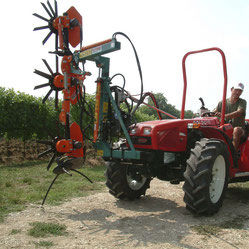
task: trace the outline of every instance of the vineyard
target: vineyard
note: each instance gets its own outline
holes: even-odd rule
[[[38,98],[21,92],[16,92],[12,89],[8,89],[0,87],[0,112],[1,116],[0,121],[0,163],[19,162],[23,160],[32,160],[37,159],[37,155],[46,149],[46,146],[36,143],[36,140],[42,139],[46,139],[50,137],[63,135],[63,126],[59,123],[58,118],[61,103],[59,100],[59,106],[58,111],[54,106],[54,98],[49,98],[44,105],[42,102],[42,98]],[[151,109],[146,106],[142,106],[136,113],[136,121],[138,122],[157,119],[157,112]],[[157,97],[159,106],[164,110],[176,116],[179,116],[179,111],[173,106],[167,103],[167,99],[160,92],[154,95]],[[83,114],[82,125],[85,134],[90,140],[92,136],[93,126],[93,120],[87,115]],[[80,115],[81,111],[78,105],[73,106],[71,111],[72,119],[78,123],[80,123]],[[88,113],[93,113],[95,97],[94,95],[86,94],[86,100],[88,103]],[[194,114],[190,111],[186,111],[187,116],[191,117]]]
[[[15,162],[20,162],[24,160],[33,160],[37,159],[38,154],[47,149],[46,146],[36,142],[36,140],[42,139],[46,139],[50,136],[59,136],[63,134],[63,128],[58,121],[58,111],[54,107],[54,103],[52,98],[48,100],[44,105],[42,102],[42,98],[38,98],[21,92],[16,92],[12,89],[7,89],[0,87],[0,111],[1,115],[0,122],[0,164]],[[76,107],[72,107],[72,116],[78,121],[77,119],[79,111]],[[88,103],[92,103],[91,95],[89,96]],[[59,109],[61,104],[59,103]]]
[[[0,164],[6,164],[20,162],[28,160],[36,160],[39,153],[40,153],[46,149],[46,146],[39,144],[34,141],[23,141],[19,139],[14,139],[8,140],[2,139],[0,142]]]

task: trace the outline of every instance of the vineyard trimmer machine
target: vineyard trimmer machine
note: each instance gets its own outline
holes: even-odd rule
[[[51,87],[43,99],[44,103],[53,91],[55,91],[55,107],[58,108],[58,92],[62,91],[63,95],[62,105],[59,116],[59,121],[64,127],[64,137],[53,137],[51,141],[37,141],[50,147],[48,150],[40,154],[39,158],[52,152],[53,155],[48,164],[47,169],[49,170],[53,162],[57,164],[53,171],[56,175],[49,188],[43,202],[44,203],[48,193],[58,176],[63,173],[71,175],[71,171],[78,173],[90,180],[87,176],[77,170],[83,166],[85,155],[85,140],[90,139],[98,154],[107,162],[106,183],[110,193],[117,198],[132,200],[144,195],[153,177],[176,184],[185,181],[183,188],[185,193],[184,200],[188,209],[194,213],[212,214],[218,211],[222,204],[228,182],[245,181],[249,180],[249,158],[246,152],[249,148],[249,143],[247,139],[240,145],[241,157],[236,153],[232,144],[233,127],[225,122],[225,105],[227,82],[225,54],[218,48],[213,48],[190,52],[183,57],[183,67],[184,85],[181,115],[179,119],[159,109],[153,93],[143,93],[143,79],[139,59],[135,48],[128,36],[120,32],[114,33],[112,38],[87,46],[82,46],[82,17],[73,6],[61,16],[58,15],[57,2],[54,2],[54,9],[48,0],[47,5],[41,4],[49,17],[44,17],[38,14],[33,14],[47,24],[33,30],[41,30],[46,29],[50,32],[41,43],[45,44],[51,35],[55,34],[55,50],[49,53],[55,54],[56,60],[56,72],[52,71],[46,60],[42,60],[50,73],[37,70],[33,72],[47,79],[47,83],[35,87],[35,89],[46,87]],[[184,115],[187,85],[185,61],[190,54],[217,51],[222,55],[224,74],[223,107],[221,118],[212,117],[213,113],[206,110],[202,100],[202,107],[204,111],[200,117],[191,119],[184,119]],[[134,52],[141,81],[141,91],[138,99],[131,95],[125,88],[125,77],[119,73],[109,77],[110,59],[104,55],[121,49],[121,43],[117,40],[117,36],[124,36],[130,43]],[[89,105],[85,98],[85,89],[84,80],[92,74],[84,70],[88,61],[94,62],[99,70],[99,74],[96,83],[95,111],[89,111]],[[150,96],[155,106],[149,106],[156,110],[160,120],[137,123],[134,114],[141,104],[149,105],[143,101]],[[82,117],[83,113],[89,114],[94,123],[93,136],[90,138],[86,137]],[[78,104],[81,109],[79,125],[70,119],[70,106]],[[123,87],[112,85],[112,79],[117,76],[123,77],[124,82]],[[166,114],[170,119],[162,120],[161,113]],[[72,52],[70,48],[79,46],[78,50]],[[59,57],[61,57],[61,74],[59,70]]]
[[[123,160],[141,159],[141,152],[135,149],[128,131],[133,119],[136,110],[146,97],[151,96],[156,106],[156,101],[152,93],[143,93],[142,88],[139,100],[132,96],[122,87],[111,85],[112,79],[117,76],[123,77],[125,86],[125,77],[118,73],[111,77],[109,76],[110,59],[102,55],[104,55],[121,49],[121,44],[117,41],[116,36],[121,35],[127,38],[132,45],[135,55],[141,80],[141,89],[142,87],[142,74],[138,57],[134,46],[128,36],[120,32],[113,34],[112,38],[87,46],[82,47],[82,17],[73,6],[61,16],[58,16],[57,1],[54,2],[54,9],[48,0],[47,5],[41,3],[49,17],[47,18],[35,13],[33,15],[44,21],[47,25],[34,28],[34,31],[47,29],[49,32],[42,42],[43,46],[54,33],[55,37],[55,51],[49,52],[55,54],[56,62],[56,72],[53,71],[45,59],[42,59],[50,74],[37,70],[33,72],[47,79],[47,83],[35,86],[34,90],[46,87],[51,87],[42,102],[45,103],[52,92],[55,91],[55,106],[58,110],[58,94],[61,90],[63,94],[63,99],[61,111],[59,115],[59,120],[63,125],[65,130],[65,134],[63,138],[55,137],[50,141],[37,141],[40,143],[50,146],[51,148],[40,154],[39,157],[54,153],[48,164],[48,171],[55,160],[57,164],[53,171],[56,175],[48,190],[48,192],[58,176],[63,173],[76,172],[86,177],[83,173],[76,170],[82,167],[85,156],[85,134],[82,122],[82,115],[84,110],[94,121],[94,126],[93,137],[91,140],[99,155],[106,159]],[[96,84],[96,93],[95,110],[89,110],[90,107],[85,98],[85,90],[84,81],[86,77],[92,74],[84,70],[86,61],[94,62],[99,70],[99,75],[95,82]],[[81,119],[80,124],[70,121],[70,107],[77,104],[81,107]],[[120,132],[124,134],[129,149],[113,149],[114,145],[112,140],[120,135]],[[80,49],[73,52],[69,48],[80,45]],[[127,111],[122,110],[120,106],[124,102]],[[59,56],[61,59],[61,73],[59,73]],[[116,147],[120,143],[116,142]],[[42,202],[45,202],[46,196]]]

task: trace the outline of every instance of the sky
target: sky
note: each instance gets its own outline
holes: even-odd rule
[[[228,79],[228,98],[233,84],[240,82],[245,83],[245,89],[241,97],[249,101],[249,75],[248,71],[249,63],[249,0],[243,0],[121,0],[57,0],[59,13],[60,16],[73,5],[83,16],[83,46],[111,38],[113,33],[119,31],[128,35],[136,48],[142,68],[144,83],[144,91],[160,92],[164,94],[170,104],[174,105],[177,109],[181,109],[182,94],[183,90],[182,59],[187,52],[214,47],[222,49],[226,56]],[[36,13],[48,17],[40,2],[36,0],[30,1],[26,0],[20,1],[9,0],[3,2],[0,18],[2,25],[0,42],[2,55],[0,86],[37,96],[45,96],[49,89],[33,90],[34,86],[47,82],[43,78],[33,73],[34,69],[48,71],[41,60],[45,59],[54,68],[54,55],[47,53],[54,50],[54,37],[50,38],[43,47],[42,42],[48,31],[33,31],[34,27],[46,25],[46,23],[31,14]],[[202,97],[208,109],[213,110],[217,104],[222,98],[224,82],[221,55],[217,52],[208,52],[206,53],[192,55],[187,58],[186,65],[188,82],[186,108],[197,112],[201,105],[198,99]],[[105,55],[111,58],[110,67],[110,76],[119,73],[125,74],[126,82],[126,90],[133,94],[140,94],[140,81],[134,54],[129,43],[125,38],[118,36],[117,40],[121,42],[121,50]],[[90,71],[93,75],[85,81],[86,91],[91,94],[95,92],[96,85],[95,81],[98,76],[98,70],[93,62],[87,62],[85,66],[86,71]],[[122,79],[116,78],[115,84],[122,85]],[[247,109],[247,117],[249,117],[249,103]],[[55,0],[50,0],[52,7]]]

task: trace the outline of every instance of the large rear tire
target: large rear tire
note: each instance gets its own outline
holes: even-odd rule
[[[184,201],[187,209],[196,214],[205,214],[210,215],[215,213],[219,210],[222,205],[227,187],[228,183],[229,171],[229,166],[230,166],[228,150],[226,144],[220,140],[210,139],[204,138],[196,142],[195,148],[191,150],[191,154],[189,159],[187,161],[187,167],[184,173],[185,182],[183,186],[183,189],[185,193],[184,197]]]
[[[145,195],[146,190],[150,187],[150,183],[151,179],[144,176],[139,173],[136,169],[134,165],[124,164],[121,165],[119,162],[108,162],[107,164],[106,175],[106,184],[109,189],[109,193],[119,199],[124,199],[133,200],[140,197],[141,195]]]

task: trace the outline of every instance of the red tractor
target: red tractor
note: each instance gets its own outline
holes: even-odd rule
[[[47,25],[34,28],[34,30],[49,30],[43,41],[44,45],[51,35],[55,34],[55,50],[49,53],[55,54],[56,62],[56,72],[52,71],[46,60],[42,60],[50,73],[35,70],[36,74],[48,80],[45,84],[36,86],[35,89],[50,87],[49,91],[43,99],[44,103],[53,91],[55,91],[55,107],[59,109],[59,103],[58,93],[63,92],[63,98],[59,119],[65,130],[64,136],[51,136],[53,140],[37,141],[51,147],[39,155],[40,157],[52,153],[53,155],[48,164],[47,169],[52,167],[53,162],[57,162],[53,171],[56,175],[49,188],[43,202],[44,203],[50,189],[59,175],[65,173],[71,175],[71,171],[78,173],[90,180],[84,174],[77,170],[82,167],[85,157],[85,139],[89,139],[97,151],[98,155],[108,162],[106,173],[107,180],[106,184],[110,191],[116,198],[133,200],[145,194],[151,180],[155,177],[176,184],[185,181],[183,188],[185,193],[184,200],[188,209],[194,213],[205,214],[212,214],[218,211],[222,204],[228,183],[249,180],[249,141],[247,137],[240,146],[241,156],[236,152],[232,143],[233,126],[225,121],[225,105],[227,86],[227,77],[225,55],[219,48],[213,48],[187,53],[183,59],[183,68],[184,84],[181,115],[179,119],[167,114],[172,119],[136,123],[134,114],[146,97],[151,97],[161,120],[160,113],[166,113],[159,109],[152,93],[143,93],[142,71],[136,50],[128,36],[120,32],[113,33],[112,38],[83,47],[82,17],[73,6],[62,15],[58,15],[57,2],[54,0],[54,9],[47,0],[47,5],[41,3],[48,16],[44,17],[36,13],[33,15],[42,20]],[[191,119],[184,119],[184,115],[187,84],[185,65],[185,61],[188,55],[212,50],[220,52],[223,61],[224,79],[223,104],[221,118],[213,117],[212,112],[204,111],[200,117]],[[117,40],[117,36],[123,36],[131,43],[135,56],[141,81],[141,89],[140,98],[136,99],[125,90],[125,78],[122,74],[118,73],[110,77],[110,59],[105,55],[121,49],[121,43]],[[85,78],[91,75],[86,69],[88,61],[94,62],[99,70],[99,74],[96,80],[96,93],[95,110],[88,109],[89,105],[85,97]],[[86,131],[90,126],[84,123],[83,115],[88,115],[94,124],[92,137],[86,137]],[[73,105],[78,105],[80,116],[78,123],[71,119],[70,110]],[[112,85],[112,79],[117,76],[121,76],[124,80],[123,87]],[[80,46],[78,50],[72,51],[72,47]],[[59,56],[61,60],[61,74],[59,68]]]
[[[244,181],[249,181],[249,141],[247,138],[243,140],[240,146],[241,156],[239,157],[233,146],[232,142],[233,126],[229,123],[225,124],[225,105],[227,86],[227,76],[225,56],[223,52],[218,48],[211,48],[198,51],[189,52],[184,56],[182,60],[184,84],[181,115],[181,119],[171,119],[145,122],[136,124],[130,131],[130,135],[136,150],[143,151],[145,156],[140,162],[136,162],[130,163],[122,161],[110,162],[107,169],[107,185],[110,189],[110,193],[116,197],[121,199],[125,198],[132,199],[137,198],[144,194],[149,185],[152,178],[156,177],[162,180],[169,181],[173,184],[177,184],[184,180],[183,191],[185,192],[184,199],[187,209],[194,213],[201,214],[213,214],[217,212],[222,205],[226,189],[229,183]],[[191,54],[199,53],[209,51],[217,51],[222,55],[224,76],[223,105],[221,118],[214,117],[213,113],[205,110],[200,117],[191,119],[184,119],[184,113],[187,84],[185,65],[186,58]],[[247,131],[249,127],[246,123]]]

